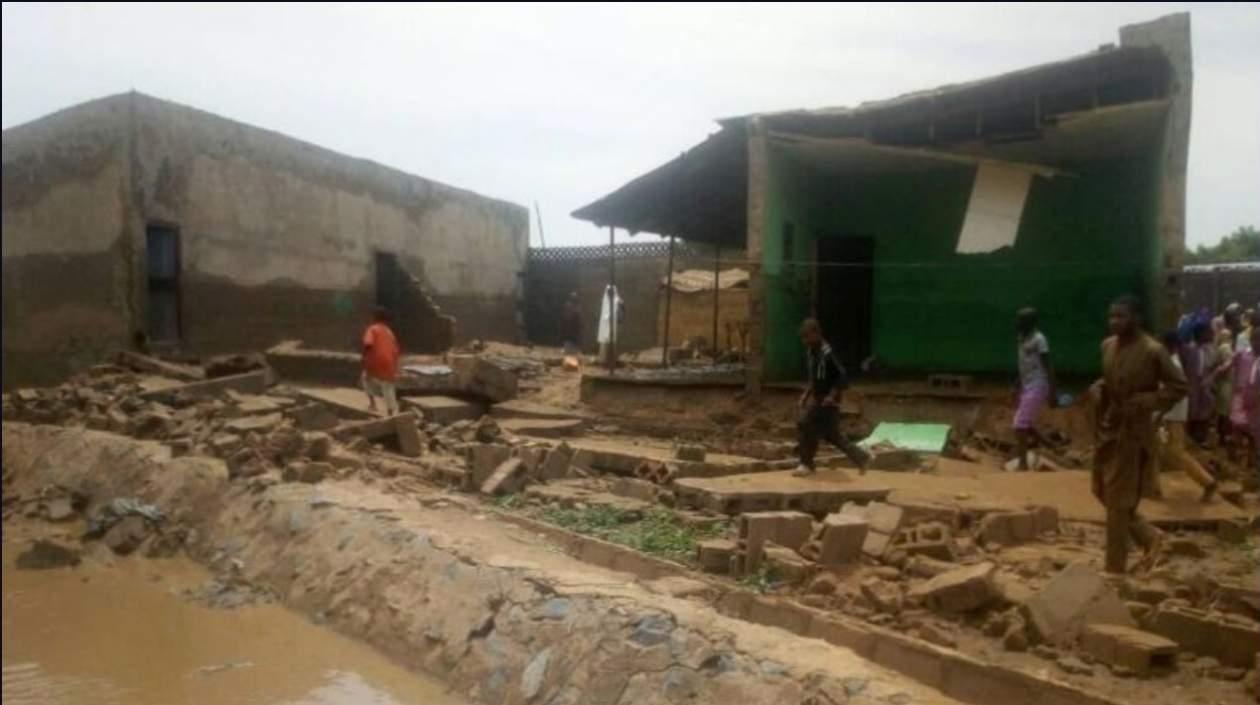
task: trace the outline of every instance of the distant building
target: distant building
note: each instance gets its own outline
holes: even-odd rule
[[[521,280],[528,249],[528,210],[325,149],[279,134],[133,92],[84,103],[3,132],[3,330],[4,384],[46,382],[98,360],[107,350],[128,345],[138,331],[154,343],[198,354],[258,349],[291,337],[313,346],[352,348],[372,306],[382,303],[394,310],[403,346],[416,353],[444,349],[456,338],[517,339]]]
[[[806,315],[820,318],[833,343],[850,363],[874,353],[888,370],[908,372],[1010,372],[1014,365],[1014,311],[1025,305],[1040,308],[1057,365],[1067,373],[1095,373],[1108,301],[1129,292],[1146,300],[1153,318],[1166,321],[1177,312],[1184,241],[1185,185],[1192,87],[1189,16],[1180,14],[1120,29],[1120,44],[1062,61],[859,106],[758,114],[719,120],[720,130],[686,153],[573,213],[579,219],[632,232],[656,233],[748,252],[749,385],[796,378],[802,373],[796,328]]]

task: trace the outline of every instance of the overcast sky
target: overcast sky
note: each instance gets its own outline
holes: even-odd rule
[[[7,128],[79,102],[132,89],[186,104],[523,205],[541,204],[548,245],[604,242],[607,235],[567,214],[681,152],[716,129],[713,118],[759,111],[853,104],[1065,58],[1118,40],[1117,27],[1187,8],[1184,4],[1136,3],[1109,5],[807,5],[499,6],[409,5],[31,5],[3,4],[3,126]],[[1195,77],[1187,234],[1191,244],[1215,241],[1240,225],[1260,222],[1260,5],[1192,6]]]

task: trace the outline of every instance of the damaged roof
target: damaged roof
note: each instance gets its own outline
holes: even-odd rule
[[[1172,71],[1164,52],[1154,47],[1108,45],[1087,54],[966,83],[952,84],[855,106],[756,113],[717,120],[721,129],[688,151],[572,213],[575,218],[631,231],[655,233],[724,246],[742,246],[745,237],[747,186],[747,130],[756,122],[778,143],[799,145],[804,138],[916,149],[923,157],[932,153],[1021,162],[1031,168],[1068,168],[1081,161],[1134,153],[1157,139],[1166,110]],[[905,162],[905,155],[887,154],[887,163]]]

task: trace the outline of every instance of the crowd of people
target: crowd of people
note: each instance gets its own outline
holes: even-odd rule
[[[1251,464],[1253,472],[1260,472],[1260,321],[1255,310],[1232,304],[1216,317],[1205,311],[1186,316],[1160,342],[1143,329],[1139,301],[1123,296],[1112,303],[1107,314],[1110,334],[1101,346],[1102,377],[1090,387],[1096,434],[1092,474],[1092,491],[1106,509],[1106,571],[1125,573],[1130,540],[1145,550],[1144,563],[1157,559],[1162,535],[1136,511],[1142,498],[1161,498],[1160,470],[1183,472],[1203,488],[1202,501],[1211,502],[1220,482],[1192,453],[1222,447],[1229,458]],[[870,455],[837,431],[837,408],[848,376],[824,337],[817,321],[809,318],[801,327],[809,381],[800,399],[798,476],[815,473],[814,457],[821,439],[841,448],[863,472]],[[1036,426],[1043,410],[1059,403],[1048,339],[1039,329],[1036,310],[1026,308],[1016,312],[1016,347],[1019,375],[1018,400],[1012,425],[1017,442],[1017,469],[1027,470],[1029,448],[1049,443]]]

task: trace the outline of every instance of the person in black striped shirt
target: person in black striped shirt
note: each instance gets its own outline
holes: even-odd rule
[[[800,463],[793,475],[808,476],[815,472],[815,458],[820,440],[826,440],[841,449],[864,475],[870,454],[849,439],[839,430],[839,408],[841,395],[848,384],[848,377],[844,367],[823,335],[821,327],[817,320],[809,318],[802,323],[800,330],[801,339],[806,348],[808,383],[799,400],[801,414],[798,423],[798,448]]]

